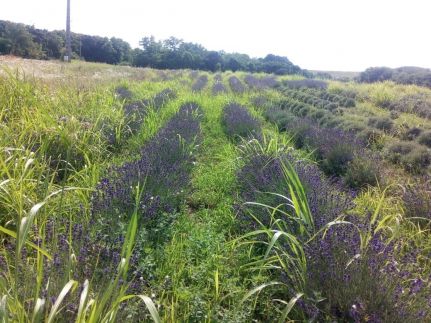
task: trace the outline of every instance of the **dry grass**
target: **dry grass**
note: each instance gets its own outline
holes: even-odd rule
[[[71,64],[56,60],[42,60],[26,59],[8,55],[4,56],[0,56],[0,75],[6,75],[8,70],[49,83],[52,81],[69,84],[72,81],[77,81],[87,83],[105,84],[125,80],[148,81],[158,80],[160,76],[155,70],[147,68],[138,68],[127,66],[118,66],[106,64],[85,62],[74,60]]]

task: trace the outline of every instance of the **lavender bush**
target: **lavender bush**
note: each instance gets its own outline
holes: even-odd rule
[[[213,86],[212,89],[212,93],[213,95],[217,95],[228,92],[224,84],[218,81],[216,81]]]
[[[240,105],[236,103],[231,103],[224,107],[222,118],[222,124],[225,132],[231,139],[236,140],[240,138],[252,138],[250,137],[261,138],[261,130],[259,121],[250,114],[246,107]]]
[[[274,157],[262,154],[264,155],[247,156],[242,157],[247,161],[237,174],[238,181],[240,186],[240,196],[243,201],[250,201],[262,203],[267,205],[276,206],[287,201],[283,199],[267,193],[270,192],[280,194],[284,196],[289,196],[288,188],[285,181],[281,163],[287,161],[293,164],[296,171],[306,191],[307,196],[310,209],[315,218],[315,224],[318,229],[328,222],[328,219],[333,219],[342,214],[353,206],[352,201],[353,193],[342,193],[342,184],[327,180],[324,175],[317,166],[306,162],[296,160],[293,156],[286,154],[278,157]],[[259,219],[264,223],[269,224],[269,215],[266,210],[261,209],[259,212]],[[242,212],[242,219],[249,218],[246,214]],[[293,210],[285,209],[284,211],[289,212]]]
[[[133,95],[133,93],[127,88],[123,86],[118,86],[120,87],[115,88],[115,93],[116,97],[117,97],[124,100],[131,99]]]
[[[257,90],[268,88],[273,88],[277,86],[278,82],[275,76],[270,76],[259,78],[251,74],[247,74],[244,78],[245,83],[251,88],[254,89],[259,89]]]
[[[231,76],[229,79],[229,84],[231,88],[231,90],[235,93],[240,94],[244,93],[245,89],[245,88],[241,81],[235,76]]]
[[[172,89],[167,88],[158,93],[151,98],[138,101],[130,102],[125,104],[123,108],[127,126],[130,134],[136,134],[140,129],[145,117],[148,113],[148,109],[153,108],[154,110],[158,110],[165,105],[168,101],[176,98],[176,94]]]
[[[295,232],[295,222],[287,223],[290,232],[303,240],[307,263],[306,286],[302,291],[306,294],[297,304],[300,311],[299,317],[320,321],[333,320],[357,322],[426,322],[431,316],[431,303],[429,269],[424,271],[419,263],[430,263],[423,259],[427,252],[405,246],[402,240],[388,243],[383,231],[376,232],[376,223],[371,221],[371,213],[367,216],[354,215],[351,211],[353,206],[354,192],[346,191],[339,182],[329,181],[315,165],[300,161],[287,154],[276,157],[263,154],[244,156],[245,164],[238,173],[239,193],[242,201],[252,201],[275,207],[284,204],[280,210],[291,214],[293,211],[283,198],[266,192],[276,193],[289,197],[290,193],[283,176],[281,164],[282,160],[287,160],[293,165],[306,191],[309,206],[314,218],[316,237],[308,242],[299,232]],[[245,232],[254,231],[261,226],[249,216],[248,211],[267,227],[274,219],[265,207],[246,205],[239,209],[240,228]],[[288,273],[281,271],[279,279],[289,286],[291,282]],[[340,224],[327,227],[328,223],[341,218],[351,224]],[[364,246],[362,240],[365,234],[370,234],[370,241]],[[276,214],[284,221],[290,220],[280,212]],[[325,234],[321,231],[326,227]],[[298,291],[290,291],[294,294]]]
[[[208,76],[206,75],[202,75],[193,83],[192,87],[192,91],[195,92],[199,92],[203,90],[206,86],[208,82]]]

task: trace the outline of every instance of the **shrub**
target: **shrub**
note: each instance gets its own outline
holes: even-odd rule
[[[362,141],[366,143],[366,146],[371,146],[374,148],[378,149],[382,149],[384,146],[382,142],[383,133],[380,131],[373,128],[368,128],[368,127],[364,129],[358,134],[358,138],[362,140]]]
[[[341,120],[333,117],[329,114],[324,115],[319,121],[319,125],[324,126],[330,128],[335,128],[339,126],[342,122]]]
[[[428,147],[431,148],[431,131],[426,131],[419,135],[418,140],[419,143]]]
[[[338,108],[337,104],[333,103],[328,103],[328,104],[324,106],[324,108],[330,111],[332,111]]]
[[[300,149],[305,147],[309,142],[309,138],[310,138],[309,134],[313,127],[311,123],[306,119],[300,119],[296,118],[298,119],[294,119],[295,122],[291,124],[290,129],[294,136],[295,144],[296,148]]]
[[[306,106],[304,106],[298,111],[298,115],[302,117],[304,117],[310,112],[310,108]]]
[[[346,184],[350,187],[355,189],[359,189],[364,188],[369,185],[374,186],[379,182],[379,178],[378,161],[375,159],[363,157],[357,157],[352,160],[349,164],[346,172],[344,176],[344,180]]]
[[[344,175],[348,168],[348,164],[352,161],[354,156],[353,147],[347,144],[338,144],[329,151],[325,156],[326,158],[323,160],[322,167],[326,174],[338,176]]]
[[[414,140],[422,133],[422,129],[415,127],[405,130],[407,131],[402,135],[402,136],[404,140],[408,140],[410,141]]]
[[[92,215],[98,220],[102,215],[104,228],[113,233],[118,226],[120,219],[130,213],[134,206],[132,190],[138,183],[145,183],[145,192],[141,200],[140,216],[141,222],[148,224],[165,212],[170,213],[178,209],[182,200],[181,192],[188,182],[194,156],[192,153],[197,141],[200,140],[200,107],[194,103],[184,103],[178,113],[170,120],[159,131],[142,149],[139,160],[128,162],[118,167],[112,167],[98,185],[92,197]]]
[[[400,141],[392,144],[387,149],[386,155],[389,160],[394,163],[399,163],[401,162],[401,158],[411,152],[415,147],[415,145],[411,143],[407,142]]]
[[[390,131],[393,127],[393,122],[390,118],[384,117],[374,117],[369,119],[368,125],[373,126],[378,129],[386,132]]]
[[[270,192],[289,196],[289,191],[283,173],[281,163],[287,160],[293,165],[304,187],[311,212],[314,215],[316,227],[319,228],[330,219],[334,219],[347,209],[352,207],[351,195],[340,193],[336,184],[326,178],[322,172],[316,165],[297,160],[292,156],[285,154],[278,156],[273,156],[262,154],[257,154],[244,156],[245,162],[237,174],[238,179],[240,196],[243,201],[252,201],[266,204],[272,206],[276,206],[282,203],[285,205],[282,207],[286,212],[289,207],[285,202],[287,202],[278,196],[264,193],[265,192]],[[271,219],[266,209],[258,209],[253,207],[253,212],[266,226]],[[248,215],[241,211],[240,216],[242,224],[251,225],[255,226]]]
[[[321,119],[322,118],[326,115],[325,111],[321,110],[314,110],[311,114],[310,112],[310,117],[314,119],[315,120]]]
[[[431,161],[431,155],[427,148],[421,147],[415,147],[412,151],[405,155],[401,159],[401,163],[406,170],[412,173],[417,174],[425,172],[426,168],[430,165]]]
[[[356,105],[356,103],[354,99],[352,98],[348,98],[344,101],[343,106],[348,108],[349,107],[355,107]]]

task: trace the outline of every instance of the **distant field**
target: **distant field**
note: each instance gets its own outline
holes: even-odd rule
[[[331,75],[334,79],[345,79],[352,80],[355,78],[359,76],[360,72],[339,71],[327,71],[311,70],[312,73],[316,73],[317,74],[322,73]]]
[[[431,89],[389,82],[364,84],[348,81],[310,80],[298,75],[280,76],[239,72],[212,73],[189,70],[160,70],[81,62],[37,61],[0,55],[0,318],[12,322],[142,322],[431,322],[431,201]],[[355,78],[356,72],[328,72],[336,78]]]

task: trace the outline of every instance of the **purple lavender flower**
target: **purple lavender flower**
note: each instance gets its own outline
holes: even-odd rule
[[[222,123],[225,132],[231,139],[236,140],[240,138],[251,138],[249,137],[260,138],[261,136],[261,129],[259,121],[251,115],[248,111],[246,107],[240,105],[235,103],[231,103],[224,107],[222,118]]]
[[[231,88],[232,91],[238,94],[240,94],[244,93],[245,89],[245,88],[241,81],[235,76],[231,76],[229,79],[229,84]]]
[[[208,78],[207,75],[203,75],[199,77],[192,86],[192,91],[195,92],[201,92],[206,86],[208,82]]]

